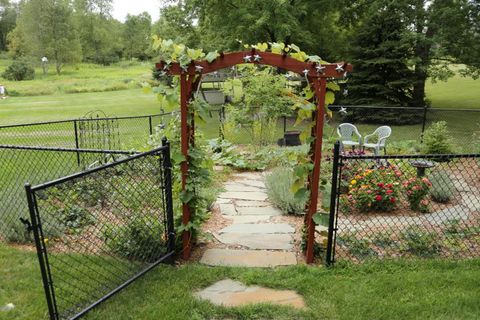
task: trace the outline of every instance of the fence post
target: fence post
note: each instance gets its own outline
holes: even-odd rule
[[[168,252],[174,252],[175,248],[175,240],[174,219],[173,208],[172,185],[172,167],[170,151],[170,143],[165,136],[162,139],[162,146],[165,147],[163,154],[164,159],[163,160],[164,186],[165,188],[167,224],[168,242]]]
[[[333,168],[332,173],[331,190],[330,209],[329,216],[328,237],[327,241],[326,264],[327,266],[331,266],[333,263],[333,233],[337,231],[334,228],[335,213],[336,211],[337,204],[336,202],[337,198],[338,174],[339,161],[340,147],[340,143],[341,142],[337,141],[334,146]]]
[[[422,124],[421,139],[421,143],[423,143],[424,133],[426,125],[427,111],[427,106],[424,106],[423,120]]]
[[[51,286],[50,278],[48,274],[46,263],[44,256],[46,252],[42,243],[43,237],[42,239],[39,231],[40,227],[40,223],[37,217],[33,192],[31,189],[31,185],[27,183],[25,187],[32,228],[34,234],[34,238],[36,247],[37,255],[40,267],[45,295],[46,297],[50,320],[58,320],[58,314],[56,311],[56,307],[54,303],[53,289]]]
[[[148,118],[149,120],[149,130],[151,136],[153,133],[152,118],[151,114]]]
[[[80,152],[78,151],[79,147],[78,127],[77,121],[78,120],[74,120],[74,125],[75,143],[75,148],[77,149],[76,153],[77,157],[77,163],[79,167],[81,162],[80,159]]]

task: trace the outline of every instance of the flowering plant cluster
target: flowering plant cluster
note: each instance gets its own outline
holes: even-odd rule
[[[400,185],[397,180],[403,174],[396,166],[389,166],[387,167],[381,167],[375,170],[367,169],[359,169],[356,174],[350,182],[349,187],[348,199],[355,207],[361,211],[389,211],[395,208],[398,197]]]
[[[429,193],[429,189],[432,187],[432,183],[425,177],[421,178],[414,177],[403,182],[403,186],[406,191],[408,202],[409,200],[410,208],[415,211],[429,212],[429,201],[427,197]]]

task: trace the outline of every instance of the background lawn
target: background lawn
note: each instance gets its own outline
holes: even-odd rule
[[[160,266],[88,315],[87,319],[293,319],[477,319],[480,312],[480,259],[456,262],[429,260],[401,261],[359,265],[339,265],[333,268],[299,266],[273,269],[252,269],[217,267],[213,268],[194,264],[185,265],[180,267]],[[0,318],[5,320],[22,319],[41,319],[45,317],[45,302],[35,253],[0,245],[0,306],[14,302],[16,309],[0,314]],[[308,310],[298,311],[285,307],[258,305],[241,308],[222,308],[195,299],[191,293],[226,277],[238,280],[250,285],[260,285],[281,289],[295,289],[305,297]]]

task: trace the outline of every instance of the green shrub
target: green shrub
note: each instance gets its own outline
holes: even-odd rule
[[[300,198],[295,198],[294,193],[291,189],[294,179],[291,169],[280,167],[273,170],[266,178],[266,185],[269,198],[277,207],[287,214],[303,214],[304,212],[307,199],[306,197]]]
[[[443,203],[449,202],[452,198],[455,191],[455,187],[448,173],[443,170],[440,170],[433,172],[429,175],[429,179],[432,184],[432,186],[430,190],[430,194],[433,200],[438,202]]]
[[[164,240],[165,232],[163,224],[158,217],[150,216],[145,216],[141,217],[137,216],[135,217],[130,217],[128,222],[124,224],[120,223],[107,225],[103,232],[105,244],[113,253],[121,257],[126,258],[131,260],[153,262],[163,255],[165,251],[166,241]]]
[[[452,145],[450,132],[448,131],[447,124],[445,121],[434,122],[425,132],[424,135],[424,154],[448,154],[453,152],[453,147]]]
[[[31,80],[34,79],[35,75],[35,71],[33,67],[28,63],[24,61],[15,61],[9,66],[8,66],[4,73],[2,75],[3,78],[13,81]]]
[[[404,242],[402,245],[402,251],[405,252],[411,253],[418,256],[427,257],[433,256],[439,253],[441,249],[438,243],[438,239],[437,234],[433,233],[429,233],[424,231],[417,227],[410,227],[405,230],[401,232],[400,237]]]
[[[6,223],[5,234],[5,238],[7,242],[12,243],[29,243],[33,242],[33,234],[27,230],[25,225],[18,220],[14,221],[16,222],[11,221]]]
[[[354,234],[347,233],[338,237],[337,242],[341,245],[346,247],[352,256],[359,258],[363,258],[375,256],[378,254],[370,247],[370,243],[369,239],[362,238],[360,239]]]

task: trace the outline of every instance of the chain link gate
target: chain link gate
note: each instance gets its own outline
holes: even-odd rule
[[[341,154],[338,142],[335,147],[334,158],[326,260],[328,266],[339,260],[347,260],[358,263],[368,260],[407,258],[447,258],[451,259],[480,257],[480,154],[399,155],[371,156],[360,156]]]
[[[31,229],[34,235],[50,319],[78,319],[102,302],[111,297],[159,264],[165,262],[173,262],[175,235],[174,230],[172,192],[172,178],[169,143],[164,138],[162,147],[76,174],[35,186],[25,185],[31,220]]]

